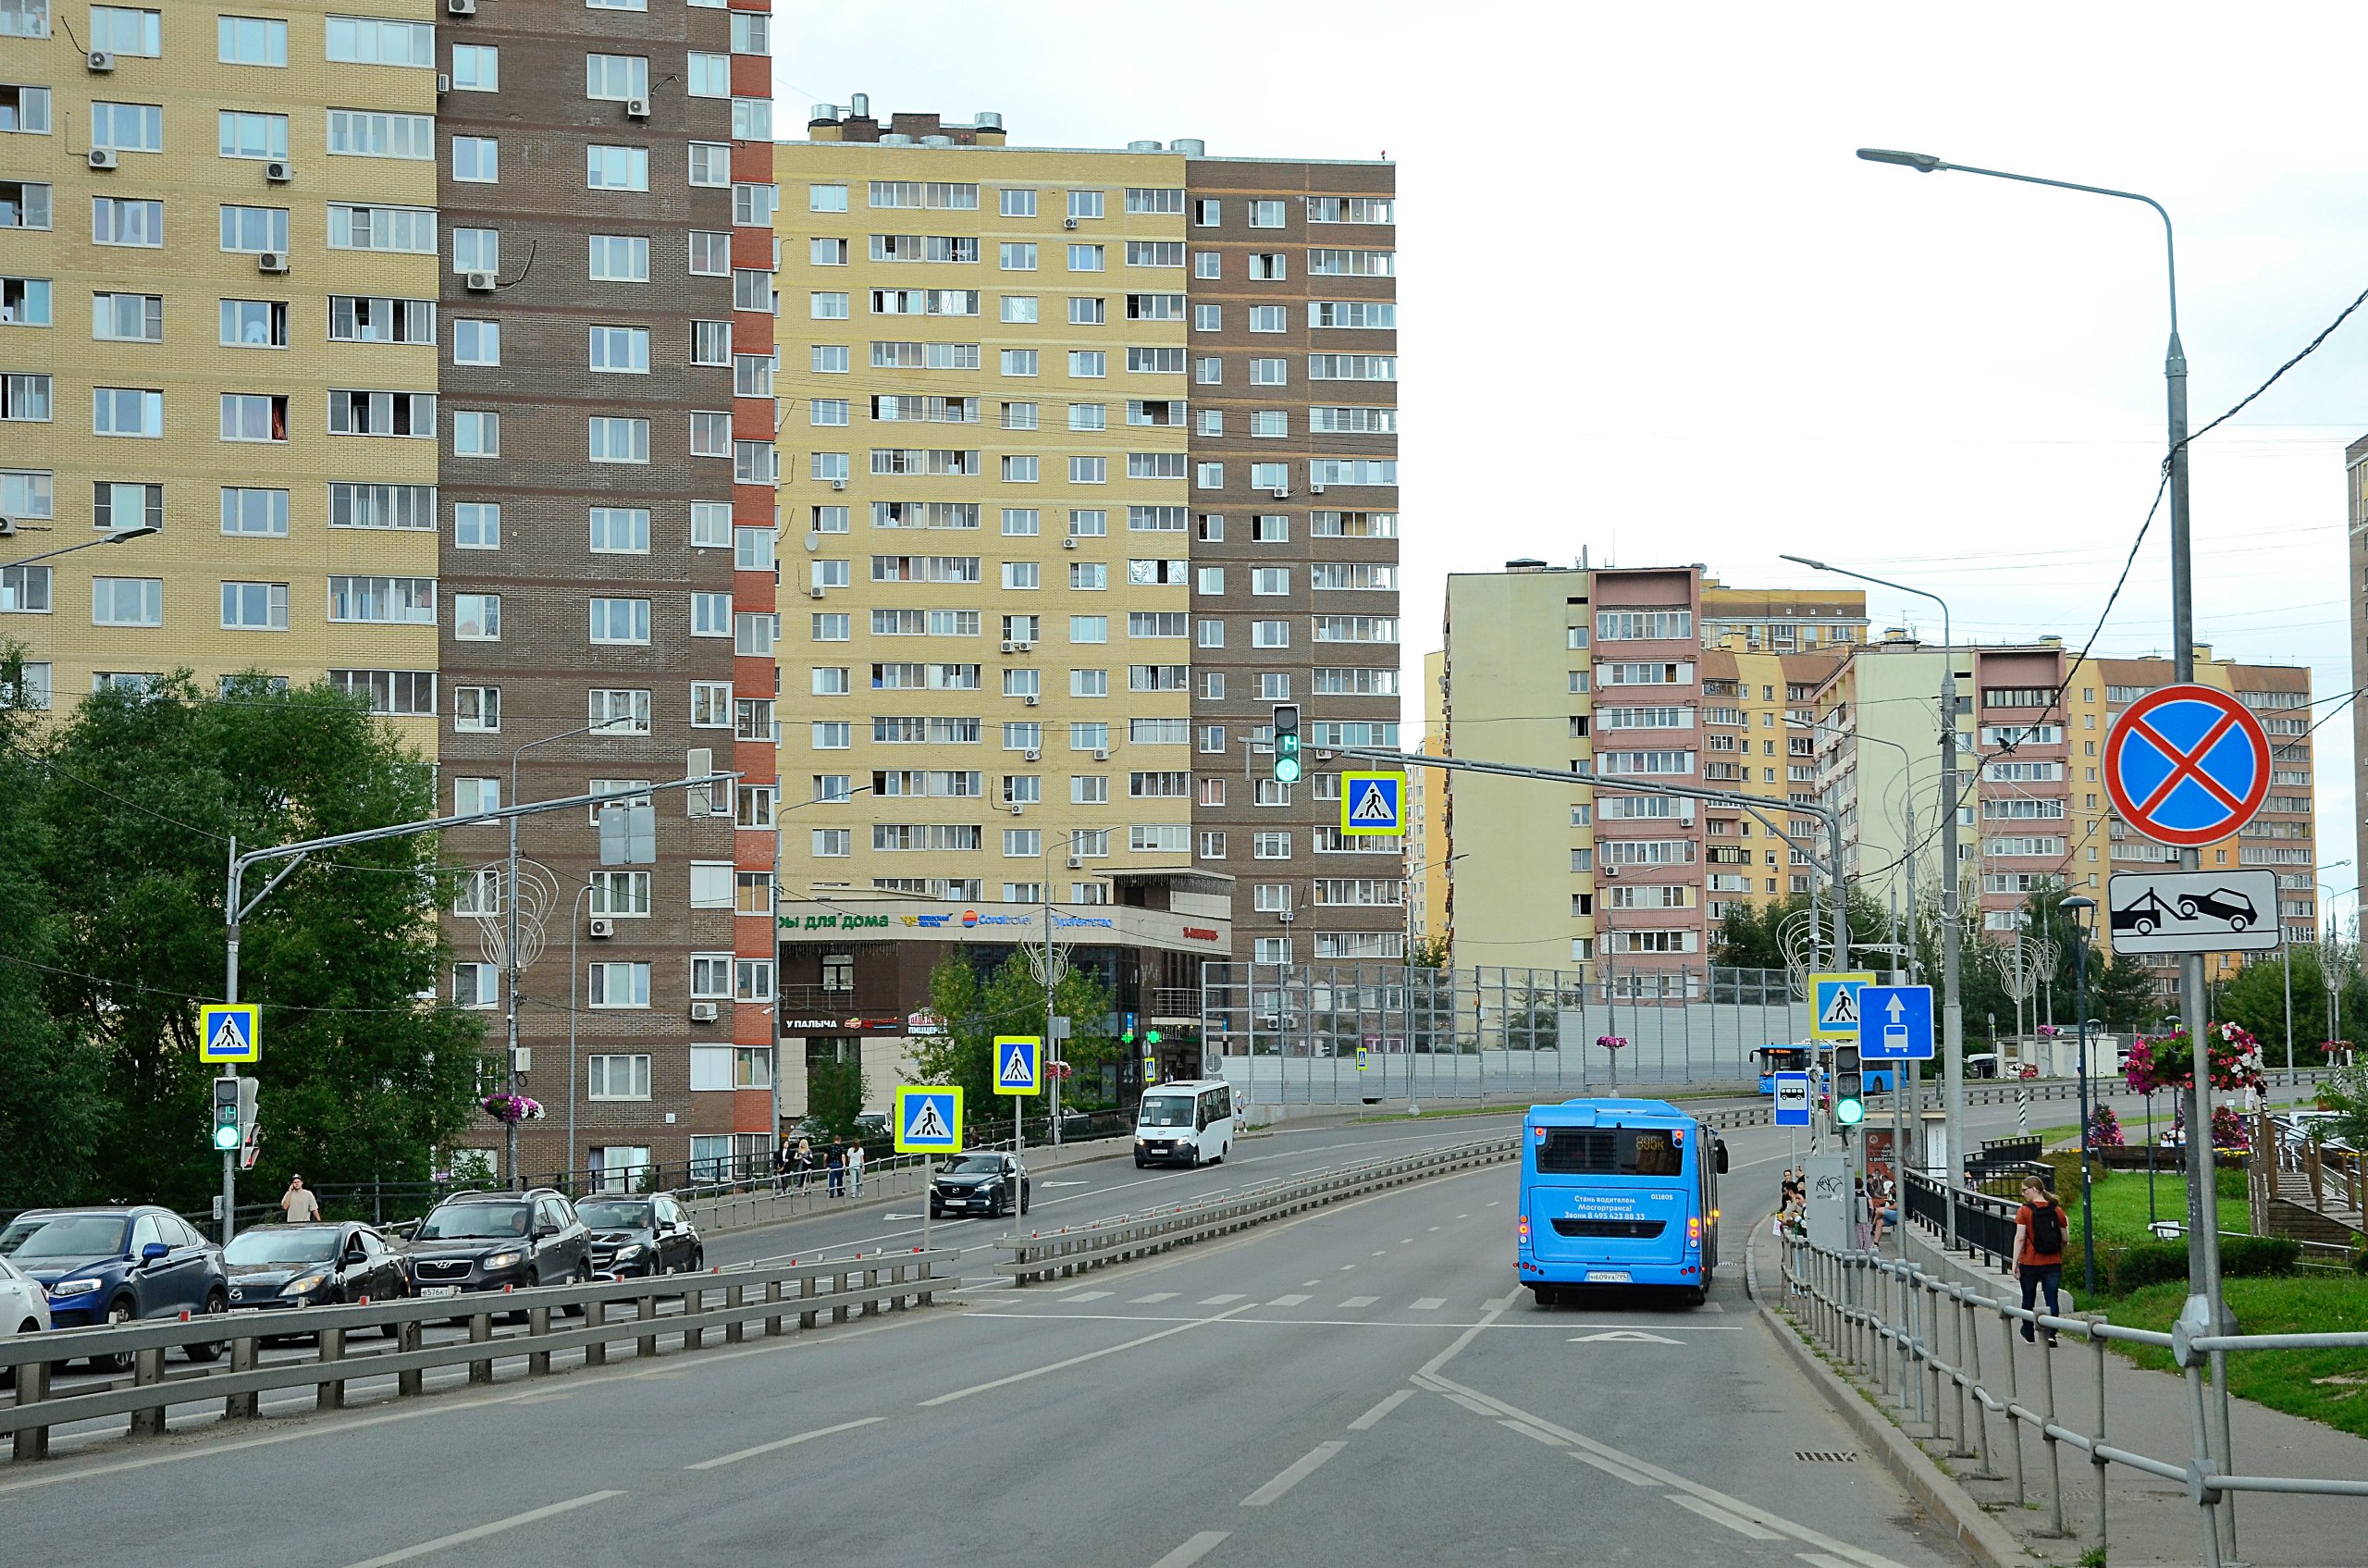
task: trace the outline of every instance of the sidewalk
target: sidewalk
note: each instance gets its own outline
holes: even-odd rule
[[[2067,1537],[2050,1538],[2048,1446],[2032,1427],[1993,1414],[1987,1423],[1994,1477],[1983,1478],[1976,1458],[1945,1458],[1947,1439],[1923,1442],[1934,1457],[2041,1560],[2071,1562],[2096,1542],[2097,1484],[2085,1454],[2058,1444]],[[2351,1500],[2246,1492],[2236,1500],[2238,1561],[2283,1568],[2352,1568],[2368,1559],[2368,1504]],[[2234,1473],[2368,1480],[2368,1440],[2238,1399],[2229,1407]],[[2011,1385],[2024,1407],[2043,1409],[2041,1358],[2052,1355],[2057,1424],[2085,1433],[2096,1432],[2095,1350],[2066,1336],[2056,1351],[2023,1343],[2009,1320],[1980,1313],[1974,1316],[1983,1383],[1995,1390]],[[2111,1564],[2198,1563],[2202,1557],[2197,1513],[2183,1487],[2115,1463],[2105,1470]],[[2108,1443],[2183,1466],[2189,1455],[2190,1407],[2180,1377],[2137,1368],[2118,1353],[2104,1355]],[[2020,1303],[2015,1281],[1965,1255],[1945,1253],[1938,1241],[1910,1227],[1909,1257],[1923,1266],[1992,1297]],[[1935,1326],[1931,1337],[1936,1355],[1957,1360],[1956,1317]],[[2021,1434],[2022,1507],[2016,1507],[2016,1432]],[[1911,1436],[1929,1440],[1931,1427],[1900,1420]],[[1944,1392],[1945,1429],[1953,1429],[1955,1396]],[[1880,1407],[1900,1418],[1896,1394],[1884,1393]],[[2065,1291],[2064,1314],[2076,1315],[2072,1291]]]

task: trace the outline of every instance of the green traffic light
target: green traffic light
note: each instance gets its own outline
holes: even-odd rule
[[[1147,1031],[1145,1038],[1148,1043],[1153,1045],[1160,1043],[1162,1038],[1160,1031],[1155,1029],[1152,1029]]]
[[[1277,781],[1287,784],[1296,784],[1301,776],[1301,763],[1295,755],[1277,755],[1274,764],[1274,774]]]
[[[240,1141],[240,1130],[234,1117],[227,1123],[217,1124],[214,1130],[213,1142],[216,1151],[228,1152],[238,1150]]]
[[[1863,1103],[1856,1099],[1844,1098],[1837,1102],[1835,1107],[1835,1118],[1842,1126],[1852,1126],[1859,1124],[1863,1119],[1865,1112]]]

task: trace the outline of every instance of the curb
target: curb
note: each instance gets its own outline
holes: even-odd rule
[[[1782,1346],[1786,1356],[1926,1512],[1948,1526],[1955,1542],[1985,1568],[2030,1568],[2032,1560],[2020,1542],[1907,1437],[1812,1352],[1787,1319],[1776,1313],[1760,1295],[1755,1265],[1758,1228],[1756,1223],[1745,1247],[1745,1269],[1747,1290],[1764,1323]]]

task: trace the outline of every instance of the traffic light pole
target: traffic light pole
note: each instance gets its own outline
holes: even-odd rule
[[[286,844],[240,854],[235,837],[231,841],[224,909],[227,923],[225,1003],[235,1004],[240,1000],[241,932],[244,919],[314,854],[350,846],[504,821],[547,811],[611,802],[626,803],[654,793],[736,782],[739,772],[725,772],[660,783],[627,792],[598,792],[479,812],[427,819]],[[235,1208],[238,1149],[224,1152],[221,1232],[226,1246],[235,1236]],[[249,869],[274,860],[287,861],[252,898],[243,899],[243,883]],[[238,1077],[236,1064],[225,1064],[227,1076]],[[513,886],[505,893],[514,899]]]

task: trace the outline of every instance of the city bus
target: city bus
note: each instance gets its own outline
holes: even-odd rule
[[[1659,1287],[1676,1290],[1692,1306],[1705,1302],[1719,1258],[1717,1183],[1729,1160],[1724,1143],[1689,1114],[1663,1100],[1584,1099],[1532,1106],[1525,1118],[1517,1220],[1517,1277],[1543,1307],[1555,1306],[1571,1288],[1593,1285]]]
[[[1770,1045],[1755,1049],[1751,1054],[1758,1065],[1758,1093],[1772,1095],[1774,1088],[1773,1075],[1780,1072],[1798,1072],[1811,1070],[1813,1047],[1807,1045]]]

